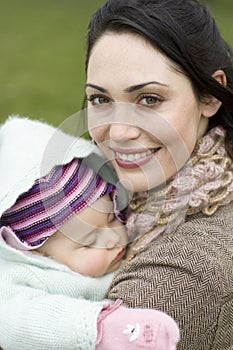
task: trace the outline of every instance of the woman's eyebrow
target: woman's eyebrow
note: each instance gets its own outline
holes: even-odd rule
[[[149,81],[151,82],[147,82],[131,86],[125,89],[124,91],[127,92],[131,93],[132,92],[140,89],[148,85],[157,85],[167,87],[167,85],[156,81]]]
[[[133,85],[123,90],[126,91],[124,92],[130,93],[134,91],[138,90],[148,85],[157,85],[165,87],[167,87],[167,85],[156,81],[149,81],[151,82],[147,82],[139,84]],[[109,93],[107,92],[109,91],[104,88],[94,84],[90,83],[87,83],[86,82],[85,87],[91,87],[98,90],[103,93]]]
[[[97,85],[89,83],[87,83],[86,82],[85,87],[91,87],[100,91],[103,93],[107,93],[109,92],[105,89]]]

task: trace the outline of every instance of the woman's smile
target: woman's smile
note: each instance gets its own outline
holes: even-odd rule
[[[119,166],[123,168],[130,169],[142,166],[150,161],[153,156],[160,150],[160,146],[159,148],[143,149],[142,150],[138,149],[133,150],[127,149],[123,150],[111,148],[115,154],[115,158],[116,162]]]

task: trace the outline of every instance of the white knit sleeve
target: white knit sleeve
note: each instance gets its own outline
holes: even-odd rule
[[[14,268],[7,271],[7,267],[0,266],[0,278],[1,282],[0,295],[0,345],[3,349],[12,350],[46,350],[91,350],[95,349],[95,343],[97,335],[97,319],[104,303],[103,301],[96,301],[86,300],[82,297],[76,297],[63,294],[58,294],[45,290],[42,279],[40,281],[33,271],[19,264]],[[61,272],[61,281],[63,276]],[[44,273],[46,276],[46,269]]]

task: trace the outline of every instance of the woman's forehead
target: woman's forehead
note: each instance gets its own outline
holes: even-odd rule
[[[137,85],[154,80],[161,84],[166,85],[170,83],[171,75],[176,76],[180,74],[170,67],[174,66],[173,62],[171,61],[142,37],[129,33],[120,34],[112,33],[110,34],[104,34],[95,45],[91,53],[87,73],[87,83],[108,88],[108,84],[112,86],[115,83],[123,90],[135,85]]]

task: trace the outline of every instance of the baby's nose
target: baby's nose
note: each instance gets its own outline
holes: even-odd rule
[[[105,244],[106,249],[112,249],[118,247],[126,246],[128,242],[127,241],[127,236],[126,231],[124,226],[120,227],[116,227],[109,229],[107,235],[105,236],[106,240],[106,246]]]
[[[113,232],[109,232],[106,242],[106,249],[111,249],[116,247],[120,245],[121,238],[120,235]]]

